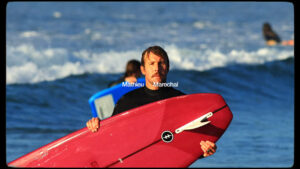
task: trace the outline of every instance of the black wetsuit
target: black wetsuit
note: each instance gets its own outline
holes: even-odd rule
[[[273,40],[277,42],[278,43],[282,42],[281,41],[280,37],[274,32],[272,31],[268,31],[270,32],[265,32],[264,35],[264,37],[266,41]]]
[[[152,90],[148,89],[145,85],[145,87],[140,88],[132,91],[128,93],[121,97],[121,98],[117,103],[114,109],[112,116],[123,112],[136,107],[141,106],[146,104],[176,96],[185,95],[184,93],[171,87],[163,87],[158,90]]]

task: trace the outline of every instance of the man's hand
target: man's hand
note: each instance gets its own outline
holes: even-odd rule
[[[86,124],[87,128],[91,131],[93,132],[97,132],[97,131],[100,126],[100,122],[98,117],[93,117],[93,118],[89,120]]]
[[[202,141],[200,142],[201,148],[202,149],[204,153],[203,156],[206,157],[211,155],[215,153],[217,148],[217,147],[213,142],[207,141]]]

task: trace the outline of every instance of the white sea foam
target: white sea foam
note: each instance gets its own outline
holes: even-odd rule
[[[25,38],[36,37],[40,35],[41,34],[35,31],[25,31],[26,32],[22,32],[20,35],[20,36]]]
[[[60,18],[62,15],[60,12],[56,11],[53,13],[53,17],[56,18]]]
[[[223,53],[217,50],[207,49],[196,50],[186,49],[179,48],[174,45],[171,45],[166,48],[170,58],[170,64],[172,69],[196,70],[201,71],[206,70],[217,67],[223,67],[229,64],[235,64],[233,63],[242,64],[262,64],[269,61],[278,60],[282,60],[286,59],[290,57],[294,57],[294,51],[290,49],[285,50],[273,48],[261,48],[256,51],[249,52],[242,49],[240,50],[234,49],[227,53]]]
[[[38,49],[30,44],[24,44],[17,46],[7,46],[6,81],[7,84],[23,83],[34,83],[44,81],[49,81],[67,77],[71,75],[77,75],[87,73],[122,73],[125,69],[126,62],[131,59],[136,59],[140,61],[142,50],[115,51],[97,52],[84,49],[76,51],[72,51],[62,48],[56,48]],[[171,69],[192,70],[202,71],[218,67],[223,67],[229,64],[237,63],[238,64],[262,64],[269,61],[278,60],[282,60],[290,57],[294,57],[294,53],[292,49],[265,48],[261,48],[255,51],[249,51],[234,49],[227,53],[207,48],[196,50],[195,49],[181,48],[175,45],[168,45],[163,46],[169,55]]]
[[[205,26],[206,25],[202,22],[198,21],[196,22],[195,23],[194,21],[193,26],[198,29],[203,29]]]

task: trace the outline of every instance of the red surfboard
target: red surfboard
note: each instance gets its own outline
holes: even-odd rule
[[[86,127],[61,138],[42,147],[9,163],[8,166],[15,167],[187,167],[201,156],[203,153],[200,147],[200,140],[216,142],[222,135],[229,125],[233,117],[232,113],[223,98],[217,94],[190,94],[171,98],[159,101],[135,108],[104,120],[100,122],[100,128],[98,132],[94,133],[90,132]]]

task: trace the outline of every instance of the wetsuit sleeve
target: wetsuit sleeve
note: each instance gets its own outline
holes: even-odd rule
[[[139,98],[133,98],[129,96],[125,95],[123,96],[122,96],[120,100],[116,103],[112,116],[113,116],[126,111],[136,107],[140,105],[138,105],[136,104],[135,100]]]
[[[186,95],[186,94],[179,90],[173,89],[174,90],[173,93],[173,98],[175,96],[176,97],[177,96]]]
[[[123,98],[122,96],[120,100],[119,98],[119,100],[116,104],[114,108],[112,116],[116,115],[124,111],[121,111],[124,109],[122,105],[125,105],[123,103],[125,99],[124,100],[124,95]]]
[[[180,91],[179,90],[179,95],[177,96],[185,95],[186,95],[186,94]]]
[[[145,93],[143,88],[142,88],[131,91],[123,96],[119,100],[116,104],[112,115],[113,116],[131,109],[150,103],[160,100],[178,96],[184,95],[186,94],[182,92],[173,88],[168,88],[168,89],[163,96],[158,97],[156,96],[151,96],[151,97]]]

